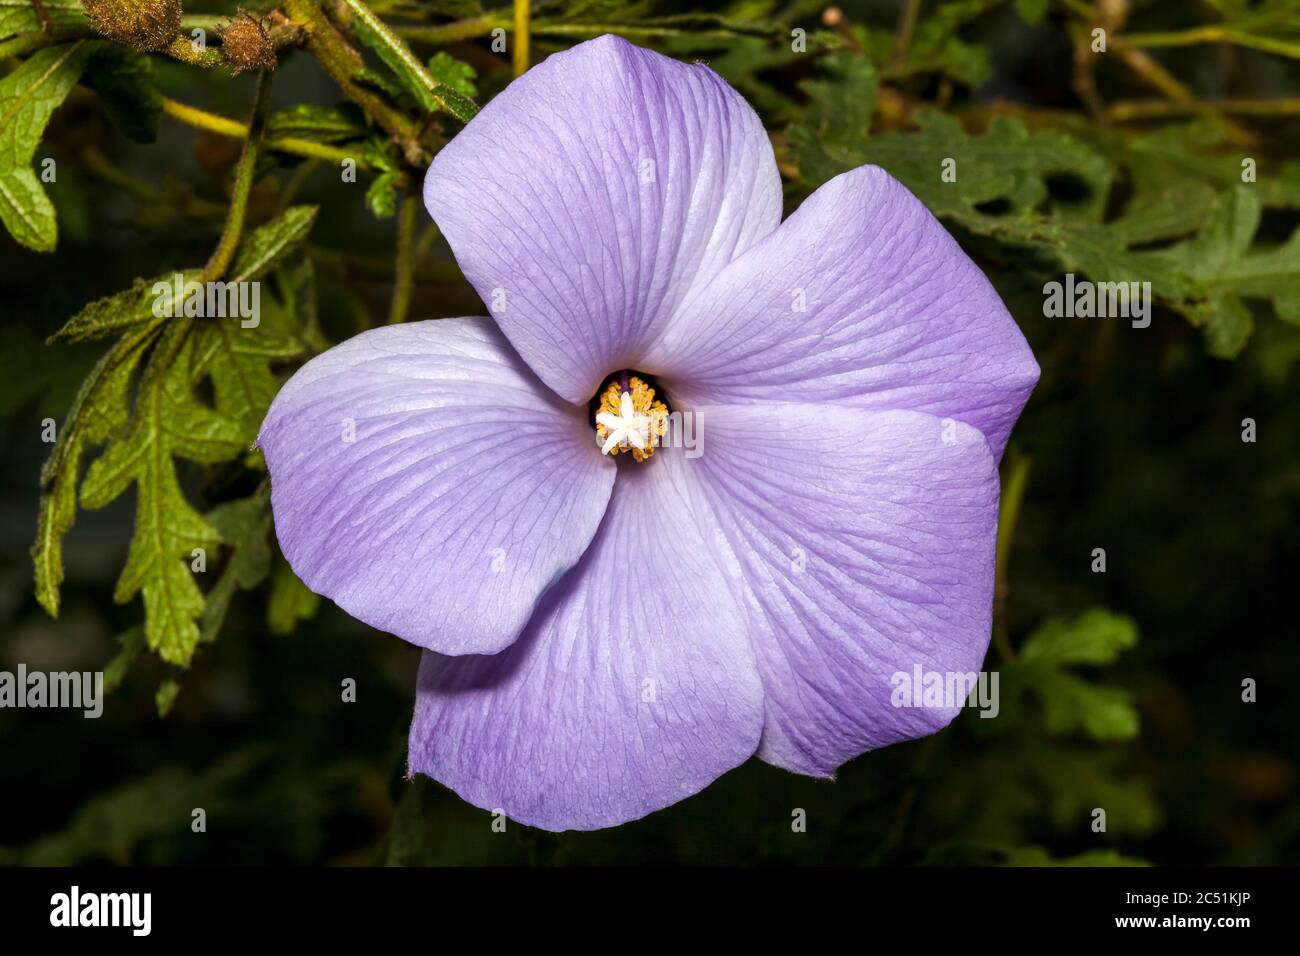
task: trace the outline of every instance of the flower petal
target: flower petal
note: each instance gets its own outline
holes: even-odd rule
[[[606,35],[549,57],[505,89],[436,156],[424,183],[424,200],[463,269],[517,350],[544,382],[570,402],[585,403],[610,372],[633,367],[682,301],[732,259],[778,226],[781,213],[781,188],[771,145],[755,112],[719,77],[703,65],[688,65]]]
[[[1008,434],[1038,378],[1038,367],[1019,329],[988,280],[941,225],[902,184],[877,167],[865,166],[839,176],[817,189],[781,227],[727,267],[708,287],[689,301],[642,368],[657,373],[672,396],[699,404],[761,401],[826,402],[872,408],[921,410],[976,426],[999,458]]]
[[[693,476],[714,508],[741,570],[731,580],[745,593],[766,701],[766,719],[759,757],[780,767],[815,776],[830,776],[841,763],[865,751],[933,732],[948,723],[960,707],[901,709],[892,705],[893,675],[920,666],[926,671],[967,674],[980,668],[990,635],[999,482],[995,464],[983,436],[975,428],[922,413],[798,405],[772,406],[745,405],[702,409],[704,454],[693,462]]]
[[[607,504],[616,469],[602,457],[584,413],[553,396],[532,376],[488,318],[458,318],[390,326],[360,334],[307,363],[282,389],[268,413],[258,439],[271,472],[273,513],[280,546],[298,576],[313,590],[330,597],[353,616],[415,644],[453,654],[494,652],[510,644],[528,620],[539,595],[579,559],[596,531]]]
[[[529,627],[513,647],[494,657],[423,656],[409,750],[409,770],[431,775],[475,805],[548,830],[593,829],[633,820],[691,795],[753,754],[763,721],[762,690],[741,614],[715,555],[717,544],[707,511],[682,479],[683,461],[672,449],[661,450],[650,462],[622,466],[604,523],[586,556],[564,581],[544,596]]]

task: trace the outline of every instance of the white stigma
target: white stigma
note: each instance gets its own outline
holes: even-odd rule
[[[645,449],[649,440],[651,425],[651,418],[634,410],[631,393],[625,390],[621,396],[619,414],[601,413],[596,416],[596,422],[607,429],[607,436],[602,448],[602,454],[608,454],[616,447],[629,445],[637,449]]]

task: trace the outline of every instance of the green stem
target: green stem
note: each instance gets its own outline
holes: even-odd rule
[[[1246,99],[1205,99],[1187,102],[1145,101],[1123,101],[1112,104],[1107,111],[1107,119],[1116,122],[1146,119],[1160,119],[1199,113],[1220,113],[1263,116],[1300,116],[1300,97],[1285,97],[1273,99],[1254,100]]]
[[[81,165],[89,172],[103,180],[123,190],[138,202],[148,204],[163,202],[166,198],[163,193],[151,185],[133,177],[116,167],[96,145],[88,145],[81,151]]]
[[[185,64],[202,68],[214,68],[224,66],[226,61],[219,48],[205,46],[202,50],[196,50],[188,36],[178,35],[163,52],[175,59]]]
[[[1005,614],[1005,607],[1008,590],[1007,568],[1011,546],[1030,472],[1031,459],[1012,450],[1007,456],[1006,477],[1003,485],[998,524],[998,535],[995,556],[995,605],[993,638],[1003,659],[1009,660],[1016,655],[1009,640]]]
[[[247,140],[238,166],[229,214],[218,245],[200,277],[200,282],[214,281],[223,276],[232,261],[241,238],[262,137],[270,104],[271,74],[263,71],[259,75]]]
[[[488,36],[496,27],[504,28],[508,25],[506,19],[498,15],[488,14],[483,16],[437,25],[398,26],[393,28],[395,33],[407,39],[437,45],[449,44]]]
[[[440,232],[435,224],[431,220],[422,232],[416,243],[414,257],[416,261],[421,261],[428,255]]]
[[[32,31],[27,33],[21,33],[0,43],[0,60],[12,57],[23,56],[49,45],[67,39],[72,39],[72,35],[62,34],[55,37],[53,32]]]
[[[1116,39],[1129,46],[1141,48],[1174,47],[1212,43],[1228,43],[1300,60],[1300,43],[1259,36],[1219,25],[1208,25],[1182,31],[1159,33],[1137,33],[1124,35]]]
[[[662,39],[678,37],[734,39],[740,36],[768,37],[772,34],[770,29],[745,30],[721,26],[698,28],[661,23],[645,24],[614,22],[564,22],[529,19],[529,37],[590,38],[612,32],[629,39]],[[488,36],[496,29],[511,29],[514,16],[484,16],[444,24],[397,26],[393,28],[394,33],[411,42],[444,45]]]
[[[395,264],[394,287],[388,320],[388,324],[398,324],[405,321],[408,313],[411,299],[414,257],[413,250],[416,216],[419,203],[416,197],[408,194],[404,199],[398,218],[398,238]]]
[[[162,108],[164,113],[188,125],[231,138],[247,139],[249,130],[246,124],[162,96]],[[370,164],[362,157],[346,150],[309,140],[291,137],[274,137],[265,140],[262,145],[265,150],[278,151],[331,162],[337,164],[349,159],[354,160],[360,168],[372,168]]]
[[[919,14],[920,0],[904,0],[891,59],[891,65],[896,68],[901,67],[905,62]]]
[[[529,43],[531,4],[530,0],[514,0],[514,34],[513,71],[515,76],[519,76],[528,70],[530,56]]]
[[[198,219],[223,219],[226,212],[226,205],[199,198],[188,192],[180,196],[166,193],[150,184],[130,175],[113,164],[111,160],[96,146],[88,145],[82,149],[80,156],[81,164],[87,172],[124,191],[142,205],[149,206],[168,204],[176,208],[181,214]]]
[[[393,283],[394,264],[386,258],[359,255],[308,244],[307,252],[311,259],[323,269],[348,281],[356,280],[375,283]],[[465,291],[465,280],[463,274],[453,261],[425,261],[416,255],[413,270],[413,285],[436,287],[445,292]]]
[[[284,0],[285,13],[306,33],[306,49],[331,76],[347,96],[399,142],[408,161],[414,165],[424,165],[427,158],[420,143],[420,127],[414,120],[385,101],[381,96],[354,82],[353,77],[365,66],[361,54],[350,45],[325,15],[319,0]]]

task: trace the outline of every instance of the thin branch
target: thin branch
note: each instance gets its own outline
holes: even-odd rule
[[[900,15],[895,42],[891,58],[891,65],[896,68],[901,67],[906,61],[908,51],[919,15],[920,5],[920,0],[904,0]]]
[[[247,139],[249,130],[246,124],[162,96],[162,107],[165,114],[191,126],[220,135],[238,139]],[[360,155],[343,149],[309,140],[292,137],[272,137],[263,142],[263,149],[281,152],[338,163],[351,159],[361,168],[371,168],[370,164]]]
[[[1141,48],[1175,47],[1214,43],[1228,43],[1300,60],[1300,43],[1252,34],[1220,25],[1208,25],[1181,31],[1162,33],[1157,32],[1127,34],[1117,39],[1130,46]]]
[[[143,206],[171,205],[182,214],[198,219],[223,219],[226,211],[225,205],[200,198],[187,191],[180,195],[163,191],[152,185],[127,173],[115,165],[96,145],[86,145],[80,152],[81,165],[87,172],[124,191]]]
[[[1007,457],[1005,479],[1003,484],[995,558],[994,622],[993,639],[1003,659],[1008,661],[1016,655],[1010,643],[1006,621],[1006,600],[1009,589],[1007,578],[1007,569],[1011,546],[1030,472],[1031,458],[1018,454],[1013,450]]]
[[[284,0],[284,10],[292,20],[306,35],[305,47],[342,89],[345,94],[400,143],[407,161],[417,166],[425,164],[427,158],[420,142],[420,127],[418,123],[374,92],[355,82],[354,77],[365,65],[360,53],[352,47],[325,14],[319,0]]]
[[[529,46],[530,40],[530,22],[531,4],[530,0],[514,0],[514,32],[513,71],[515,76],[519,76],[526,72],[529,66],[530,54]]]
[[[1142,100],[1114,102],[1107,112],[1108,120],[1120,122],[1144,119],[1158,119],[1202,113],[1223,113],[1262,116],[1300,116],[1300,97],[1270,99],[1205,99],[1189,102],[1173,102]]]
[[[413,251],[416,214],[420,204],[416,196],[408,194],[404,199],[398,218],[398,236],[394,275],[394,288],[388,320],[388,324],[398,324],[405,321],[408,313],[411,299],[414,257]]]
[[[264,71],[258,74],[258,83],[247,138],[237,171],[229,213],[218,245],[203,271],[200,282],[218,280],[229,267],[242,236],[249,195],[252,187],[262,136],[270,106],[271,74]]]

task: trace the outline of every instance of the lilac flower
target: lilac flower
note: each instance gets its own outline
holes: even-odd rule
[[[304,582],[365,622],[425,648],[409,745],[409,770],[433,776],[472,803],[544,829],[594,829],[634,819],[691,795],[752,756],[802,774],[826,778],[852,756],[944,727],[958,709],[891,707],[892,674],[978,671],[990,636],[999,456],[1039,373],[1030,349],[988,281],[916,198],[878,167],[862,167],[830,180],[781,223],[782,189],[769,141],[754,111],[717,75],[606,36],[550,57],[503,91],[435,158],[425,183],[425,202],[493,317],[427,321],[367,331],[309,362],[279,392],[258,438],[271,471],[276,529],[285,555]],[[702,455],[655,441],[679,412],[703,427]]]

